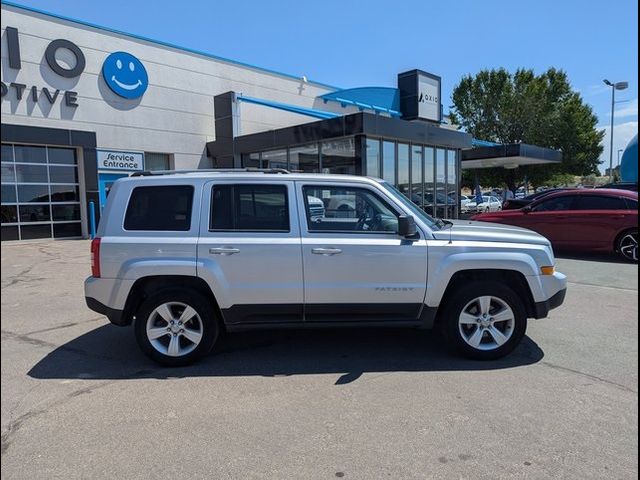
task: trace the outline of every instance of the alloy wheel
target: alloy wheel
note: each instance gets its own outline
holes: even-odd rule
[[[638,262],[638,236],[637,232],[633,232],[625,235],[620,239],[619,246],[620,253],[626,258]]]
[[[481,296],[472,300],[463,308],[458,320],[460,335],[467,344],[476,349],[486,351],[494,350],[507,343],[513,334],[515,326],[515,314],[509,305],[502,299],[492,296]]]
[[[180,302],[168,302],[160,305],[151,312],[146,323],[146,331],[147,337],[153,348],[162,354],[173,357],[180,357],[191,353],[201,342],[203,335],[203,322],[195,309],[188,305]]]

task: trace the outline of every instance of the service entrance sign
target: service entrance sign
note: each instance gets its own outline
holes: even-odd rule
[[[144,154],[141,152],[127,152],[119,151],[97,150],[97,164],[98,170],[138,171],[144,170]]]

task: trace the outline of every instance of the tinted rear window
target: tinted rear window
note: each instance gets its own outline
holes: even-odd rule
[[[193,198],[194,190],[192,186],[184,186],[159,186],[137,187],[133,190],[126,212],[124,226],[125,230],[150,231],[190,231]]]
[[[626,210],[627,206],[623,198],[618,197],[598,195],[599,196],[591,195],[584,195],[579,198],[577,209],[580,210]]]
[[[290,228],[289,223],[289,214],[286,185],[219,185],[213,187],[210,226],[210,230],[217,231],[267,231],[288,232]]]

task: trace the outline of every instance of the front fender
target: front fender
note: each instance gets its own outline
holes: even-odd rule
[[[538,276],[540,272],[535,260],[528,254],[520,252],[501,252],[462,252],[449,254],[438,259],[435,253],[430,251],[427,295],[425,303],[429,306],[436,307],[440,304],[451,279],[456,273],[473,270],[501,270],[514,271],[523,275],[531,286],[530,278]]]

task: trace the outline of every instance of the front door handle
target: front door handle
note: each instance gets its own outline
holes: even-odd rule
[[[211,248],[209,249],[209,253],[215,255],[232,255],[240,252],[241,251],[237,248],[229,247],[219,247],[215,248]]]
[[[342,250],[337,248],[313,248],[312,251],[313,255],[314,254],[329,256],[336,255],[342,253]]]

